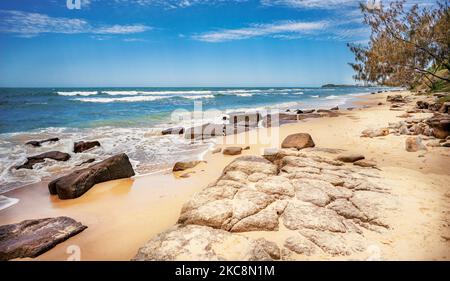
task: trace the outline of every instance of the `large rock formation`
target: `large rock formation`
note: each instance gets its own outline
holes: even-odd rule
[[[444,139],[448,136],[450,135],[450,115],[448,114],[436,114],[431,118],[425,121],[429,126],[433,128],[433,133],[436,138]]]
[[[131,177],[135,175],[134,171],[127,155],[125,154],[119,154],[91,166],[87,168],[76,171],[70,174],[54,180],[48,184],[50,194],[57,195],[61,199],[71,199],[78,198],[90,189],[93,185],[103,182],[118,179]]]
[[[85,151],[93,148],[99,146],[101,146],[100,142],[96,141],[89,141],[87,142],[81,141],[74,143],[74,147],[73,151],[76,153],[81,153]]]
[[[310,135],[306,133],[296,133],[298,134],[294,134],[290,135],[284,139],[281,145],[282,148],[295,148],[299,150],[305,148],[309,147],[313,147],[316,145],[315,144]]]
[[[17,258],[36,257],[49,250],[58,244],[81,232],[88,227],[68,217],[57,217],[55,218],[49,218],[33,220],[26,220],[16,224],[13,224],[0,226],[0,260],[4,261]]]
[[[56,151],[49,151],[51,152],[46,152],[41,154],[29,157],[27,157],[27,161],[23,164],[16,167],[16,169],[33,169],[34,164],[45,162],[45,159],[52,159],[58,161],[66,161],[70,159],[72,157],[67,153]]]
[[[183,207],[178,221],[178,225],[152,239],[140,250],[135,259],[140,260],[188,260],[192,259],[211,260],[238,260],[295,259],[295,255],[306,256],[316,254],[332,257],[338,255],[351,255],[364,251],[369,242],[364,236],[363,228],[372,231],[386,231],[389,227],[389,222],[386,217],[386,210],[395,209],[396,199],[389,193],[389,189],[374,183],[380,180],[377,170],[359,167],[312,154],[308,154],[290,149],[274,149],[264,154],[266,158],[254,156],[242,156],[236,159],[227,166],[218,180],[194,195]],[[278,245],[272,241],[264,241],[262,251],[258,241],[243,237],[237,233],[253,231],[277,231],[282,223],[289,235],[283,245]]]

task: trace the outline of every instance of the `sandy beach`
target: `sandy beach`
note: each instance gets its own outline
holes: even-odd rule
[[[361,132],[369,128],[387,127],[389,123],[404,120],[399,117],[404,111],[391,110],[386,98],[389,93],[361,96],[355,104],[359,107],[352,110],[342,109],[339,116],[304,120],[274,128],[260,128],[244,133],[217,138],[217,147],[238,146],[250,146],[250,150],[244,150],[241,155],[261,155],[265,148],[279,148],[284,138],[293,133],[309,133],[313,138],[317,148],[341,149],[345,151],[363,154],[368,159],[376,162],[381,178],[390,185],[392,194],[397,198],[397,210],[389,213],[387,218],[391,227],[388,231],[380,233],[364,231],[364,235],[378,247],[380,260],[450,260],[450,149],[442,147],[427,147],[428,151],[406,152],[405,145],[406,135],[390,135],[374,138],[360,138]],[[31,185],[3,194],[8,197],[20,199],[19,203],[0,212],[0,225],[16,223],[26,219],[32,219],[61,216],[68,216],[88,226],[86,230],[39,256],[34,260],[67,260],[71,253],[68,249],[72,244],[79,247],[82,260],[130,260],[147,241],[176,224],[183,204],[194,194],[216,180],[228,164],[238,157],[209,152],[204,157],[205,162],[190,170],[177,173],[167,172],[108,182],[96,185],[80,198],[64,201],[48,194],[47,181]],[[253,238],[263,237],[282,246],[287,234],[282,224],[277,232],[254,231],[241,234]],[[333,257],[339,260],[365,260],[372,254],[364,251],[354,255]],[[305,259],[316,260],[329,259],[320,255],[312,255]],[[413,113],[413,117],[431,117],[432,113]],[[293,260],[306,258],[302,256],[293,256]],[[188,172],[189,177],[179,177]],[[411,95],[405,91],[401,95]]]

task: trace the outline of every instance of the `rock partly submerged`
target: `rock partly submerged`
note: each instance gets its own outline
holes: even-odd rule
[[[27,157],[27,161],[23,164],[15,167],[17,168],[15,169],[33,169],[33,166],[36,164],[45,162],[45,159],[50,159],[58,161],[66,161],[70,159],[71,158],[70,154],[62,152],[56,151],[49,151],[51,152],[46,152],[41,154],[29,157]]]
[[[30,145],[34,147],[41,147],[43,143],[51,142],[55,142],[59,141],[59,138],[55,137],[56,138],[49,138],[44,140],[34,141],[36,140],[29,141],[25,144],[27,145]]]
[[[88,141],[86,142],[84,141],[74,142],[74,147],[73,151],[76,153],[81,153],[88,150],[98,146],[101,146],[100,142],[96,141]]]
[[[57,217],[55,218],[48,218],[32,220],[26,220],[19,223],[0,226],[0,260],[9,260],[17,258],[36,257],[56,246],[56,245],[85,230],[88,227],[68,217]]]
[[[182,171],[192,168],[196,166],[202,162],[205,162],[203,161],[196,160],[194,161],[184,161],[176,162],[172,170],[173,172]]]
[[[135,174],[132,166],[127,155],[123,153],[109,158],[84,169],[78,170],[70,174],[51,181],[48,186],[50,194],[57,195],[61,199],[71,199],[78,198],[90,189],[94,185],[102,182],[124,178],[128,178],[134,176]]]

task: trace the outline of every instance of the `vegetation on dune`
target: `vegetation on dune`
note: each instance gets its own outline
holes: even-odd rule
[[[350,64],[356,73],[353,77],[357,80],[381,85],[406,87],[423,91],[449,91],[450,87],[450,0],[439,1],[431,6],[420,7],[416,4],[407,10],[404,0],[393,2],[388,6],[370,3],[360,5],[364,16],[364,23],[370,27],[371,31],[370,41],[367,45],[355,44],[347,44],[355,56],[355,62]]]

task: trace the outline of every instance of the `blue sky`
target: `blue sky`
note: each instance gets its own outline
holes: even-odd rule
[[[38,1],[32,0],[1,0],[0,5],[0,86],[46,87],[143,86],[167,87],[205,86],[315,86],[327,83],[354,83],[352,69],[346,64],[354,59],[346,46],[348,42],[366,42],[370,33],[361,23],[357,0],[134,0],[81,0],[81,9],[69,9],[65,0]],[[432,2],[415,0],[407,2]]]

